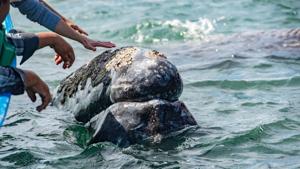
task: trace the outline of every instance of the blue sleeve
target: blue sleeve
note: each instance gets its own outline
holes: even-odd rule
[[[23,80],[24,76],[24,72],[22,70],[15,68],[10,67],[6,67],[0,66],[0,93],[10,92],[11,93],[14,95],[19,95],[24,93],[25,88]]]
[[[12,3],[12,6],[17,7],[21,13],[27,16],[27,18],[34,22],[36,22],[52,31],[54,31],[58,23],[61,19],[61,18],[54,13],[45,6],[38,0],[23,0],[16,2]]]

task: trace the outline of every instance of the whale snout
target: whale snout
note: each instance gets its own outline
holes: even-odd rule
[[[162,99],[172,101],[178,100],[178,99],[181,94],[183,89],[183,85],[182,80],[180,76],[176,67],[172,64],[165,58],[154,58],[144,57],[143,59],[135,60],[134,59],[133,63],[124,69],[114,73],[114,75],[112,78],[110,98],[114,102],[129,101],[145,101],[153,99]]]

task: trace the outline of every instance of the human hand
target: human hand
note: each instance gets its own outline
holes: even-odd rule
[[[25,89],[28,95],[32,102],[35,102],[37,98],[36,99],[36,94],[37,94],[41,97],[42,103],[42,104],[36,107],[36,110],[40,112],[41,111],[46,108],[52,99],[49,89],[46,83],[41,80],[38,75],[37,76],[34,72],[26,70],[23,70],[25,76],[24,77],[24,81]]]
[[[84,35],[88,36],[88,33],[81,28],[73,22],[71,20],[64,18],[63,17],[64,22],[73,29],[79,33]]]
[[[96,40],[89,39],[88,37],[84,36],[83,35],[80,41],[83,46],[87,49],[94,51],[96,51],[96,47],[112,48],[117,46],[116,45],[110,42],[94,41]]]
[[[116,45],[110,42],[105,42],[97,41],[90,39],[86,36],[77,32],[66,23],[64,19],[61,19],[61,20],[57,25],[55,29],[55,32],[63,36],[71,39],[76,41],[80,43],[87,49],[91,50],[96,51],[96,47],[100,47],[111,48],[115,47]]]
[[[63,65],[63,69],[70,68],[74,62],[75,60],[75,56],[73,48],[61,37],[59,35],[54,41],[53,45],[51,46],[55,51],[57,53],[55,57],[55,63],[58,65],[64,62]]]
[[[43,48],[44,47],[49,46],[55,50],[56,54],[56,56],[55,61],[57,65],[63,62],[64,62],[63,67],[64,69],[67,68],[71,67],[75,59],[75,55],[73,49],[62,37],[55,33],[49,32],[43,32],[35,34],[38,36],[39,40],[39,48]]]

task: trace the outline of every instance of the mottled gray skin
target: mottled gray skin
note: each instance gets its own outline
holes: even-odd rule
[[[107,51],[96,57],[88,64],[83,66],[62,81],[57,89],[53,104],[58,107],[74,113],[76,120],[86,123],[93,135],[91,143],[101,141],[109,141],[121,145],[128,145],[134,143],[139,143],[148,138],[154,138],[157,136],[164,136],[172,132],[180,130],[190,126],[198,125],[183,103],[179,102],[178,99],[182,92],[183,84],[180,76],[175,66],[168,61],[165,56],[156,51],[130,47],[109,51]]]
[[[110,60],[113,55],[110,51],[106,51],[94,59],[88,64],[83,66],[74,72],[63,80],[61,82],[57,89],[53,102],[54,105],[65,110],[71,111],[75,116],[76,120],[82,122],[86,122],[90,119],[95,115],[108,107],[112,104],[109,97],[108,89],[111,82],[111,78],[109,76],[109,72],[105,68],[105,64]],[[82,91],[89,87],[93,88],[100,85],[102,86],[98,92],[97,98],[88,102],[87,104],[80,107],[75,107],[78,105],[91,93],[89,89],[87,89],[89,93],[81,94],[77,91]],[[90,78],[90,84],[87,83]]]
[[[122,146],[126,146],[131,144],[147,142],[160,142],[162,137],[166,136],[172,132],[178,131],[190,126],[193,126],[197,124],[195,120],[184,104],[179,101],[171,102],[164,100],[152,100],[145,102],[122,102],[114,104],[101,113],[94,117],[90,121],[86,126],[94,133],[90,143],[105,141],[109,141]]]

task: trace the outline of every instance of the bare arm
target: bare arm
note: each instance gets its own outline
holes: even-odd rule
[[[96,51],[96,47],[100,47],[111,48],[115,47],[116,45],[110,42],[97,41],[89,38],[88,37],[81,34],[80,34],[73,29],[68,26],[63,20],[60,20],[55,29],[55,32],[63,36],[74,40],[80,43],[87,49],[91,50]]]
[[[96,47],[100,47],[111,48],[116,46],[116,45],[110,42],[95,41],[95,40],[87,38],[87,37],[83,35],[87,35],[87,33],[80,28],[80,27],[76,25],[71,21],[66,18],[53,8],[50,4],[45,1],[47,0],[38,0],[42,3],[50,10],[60,17],[61,19],[57,25],[55,29],[55,32],[63,36],[74,40],[82,44],[87,49],[95,51],[96,49]]]

